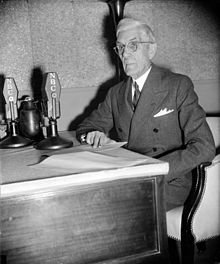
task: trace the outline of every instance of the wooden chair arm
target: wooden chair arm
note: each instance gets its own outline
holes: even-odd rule
[[[184,204],[182,218],[182,222],[181,233],[191,231],[191,226],[192,218],[196,210],[202,195],[205,185],[205,168],[211,165],[213,163],[209,162],[203,162],[194,169],[192,173],[192,186],[189,195]]]
[[[183,263],[193,263],[193,259],[188,258],[187,256],[193,256],[193,252],[190,253],[193,247],[194,243],[194,237],[192,233],[191,224],[192,226],[192,220],[195,213],[199,204],[200,200],[202,196],[205,185],[205,169],[206,167],[211,165],[213,163],[209,162],[203,162],[194,169],[192,173],[192,186],[189,195],[184,204],[182,216],[181,231],[181,248],[183,259]]]

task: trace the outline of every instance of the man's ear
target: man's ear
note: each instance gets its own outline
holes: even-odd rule
[[[157,50],[157,44],[155,43],[151,44],[149,46],[149,57],[150,61],[155,55]]]

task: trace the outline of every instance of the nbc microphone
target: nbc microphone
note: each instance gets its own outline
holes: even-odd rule
[[[37,144],[36,148],[39,149],[50,149],[54,150],[62,148],[72,147],[73,146],[73,142],[62,138],[58,135],[57,123],[57,119],[60,118],[60,98],[61,88],[57,73],[55,72],[50,72],[45,74],[45,78],[42,92],[43,98],[44,103],[43,101],[44,114],[49,120],[49,135],[48,137]]]
[[[18,132],[18,128],[17,124],[18,120],[17,100],[18,96],[18,92],[14,79],[8,76],[5,80],[3,89],[3,93],[5,100],[5,106],[6,118],[8,122],[9,126],[9,133],[7,137],[0,142],[0,148],[12,148],[23,147],[31,144],[33,142],[32,141],[19,135]]]
[[[50,119],[54,120],[59,118],[60,116],[60,98],[61,88],[60,83],[57,74],[58,73],[52,72],[46,74],[45,85],[45,90],[43,91],[44,99],[47,103],[46,107],[46,111],[45,115]]]
[[[4,83],[3,94],[5,99],[6,105],[5,103],[6,118],[10,120],[14,121],[18,118],[17,103],[18,91],[15,82],[13,78],[6,78]]]

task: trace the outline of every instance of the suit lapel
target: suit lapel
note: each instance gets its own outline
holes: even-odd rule
[[[118,101],[117,100],[118,106],[118,111],[119,115],[118,117],[120,121],[121,128],[129,133],[131,120],[133,115],[132,104],[132,96],[131,91],[132,79],[131,77],[127,77],[129,78],[124,82],[120,88],[119,92]]]
[[[118,107],[119,113],[122,117],[122,114],[124,114],[128,112],[132,113],[132,97],[131,92],[132,78],[130,77],[128,77],[126,81],[122,83],[122,86],[120,87],[118,99]]]
[[[159,108],[158,107],[166,96],[168,92],[166,89],[164,91],[161,85],[161,73],[158,67],[152,65],[152,68],[146,81],[142,90],[140,98],[135,112],[132,118],[131,123],[130,130],[129,145],[135,144],[134,143],[134,142],[138,137],[139,133],[146,125],[149,119],[153,114],[155,109]]]

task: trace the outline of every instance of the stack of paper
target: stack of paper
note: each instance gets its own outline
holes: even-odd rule
[[[81,152],[53,155],[47,158],[40,163],[34,166],[36,167],[52,169],[58,170],[63,172],[78,173],[99,170],[103,170],[117,168],[127,167],[136,165],[143,164],[148,160],[147,157],[139,158],[137,159],[125,157],[116,157],[108,155],[101,153],[85,151],[81,151]]]

